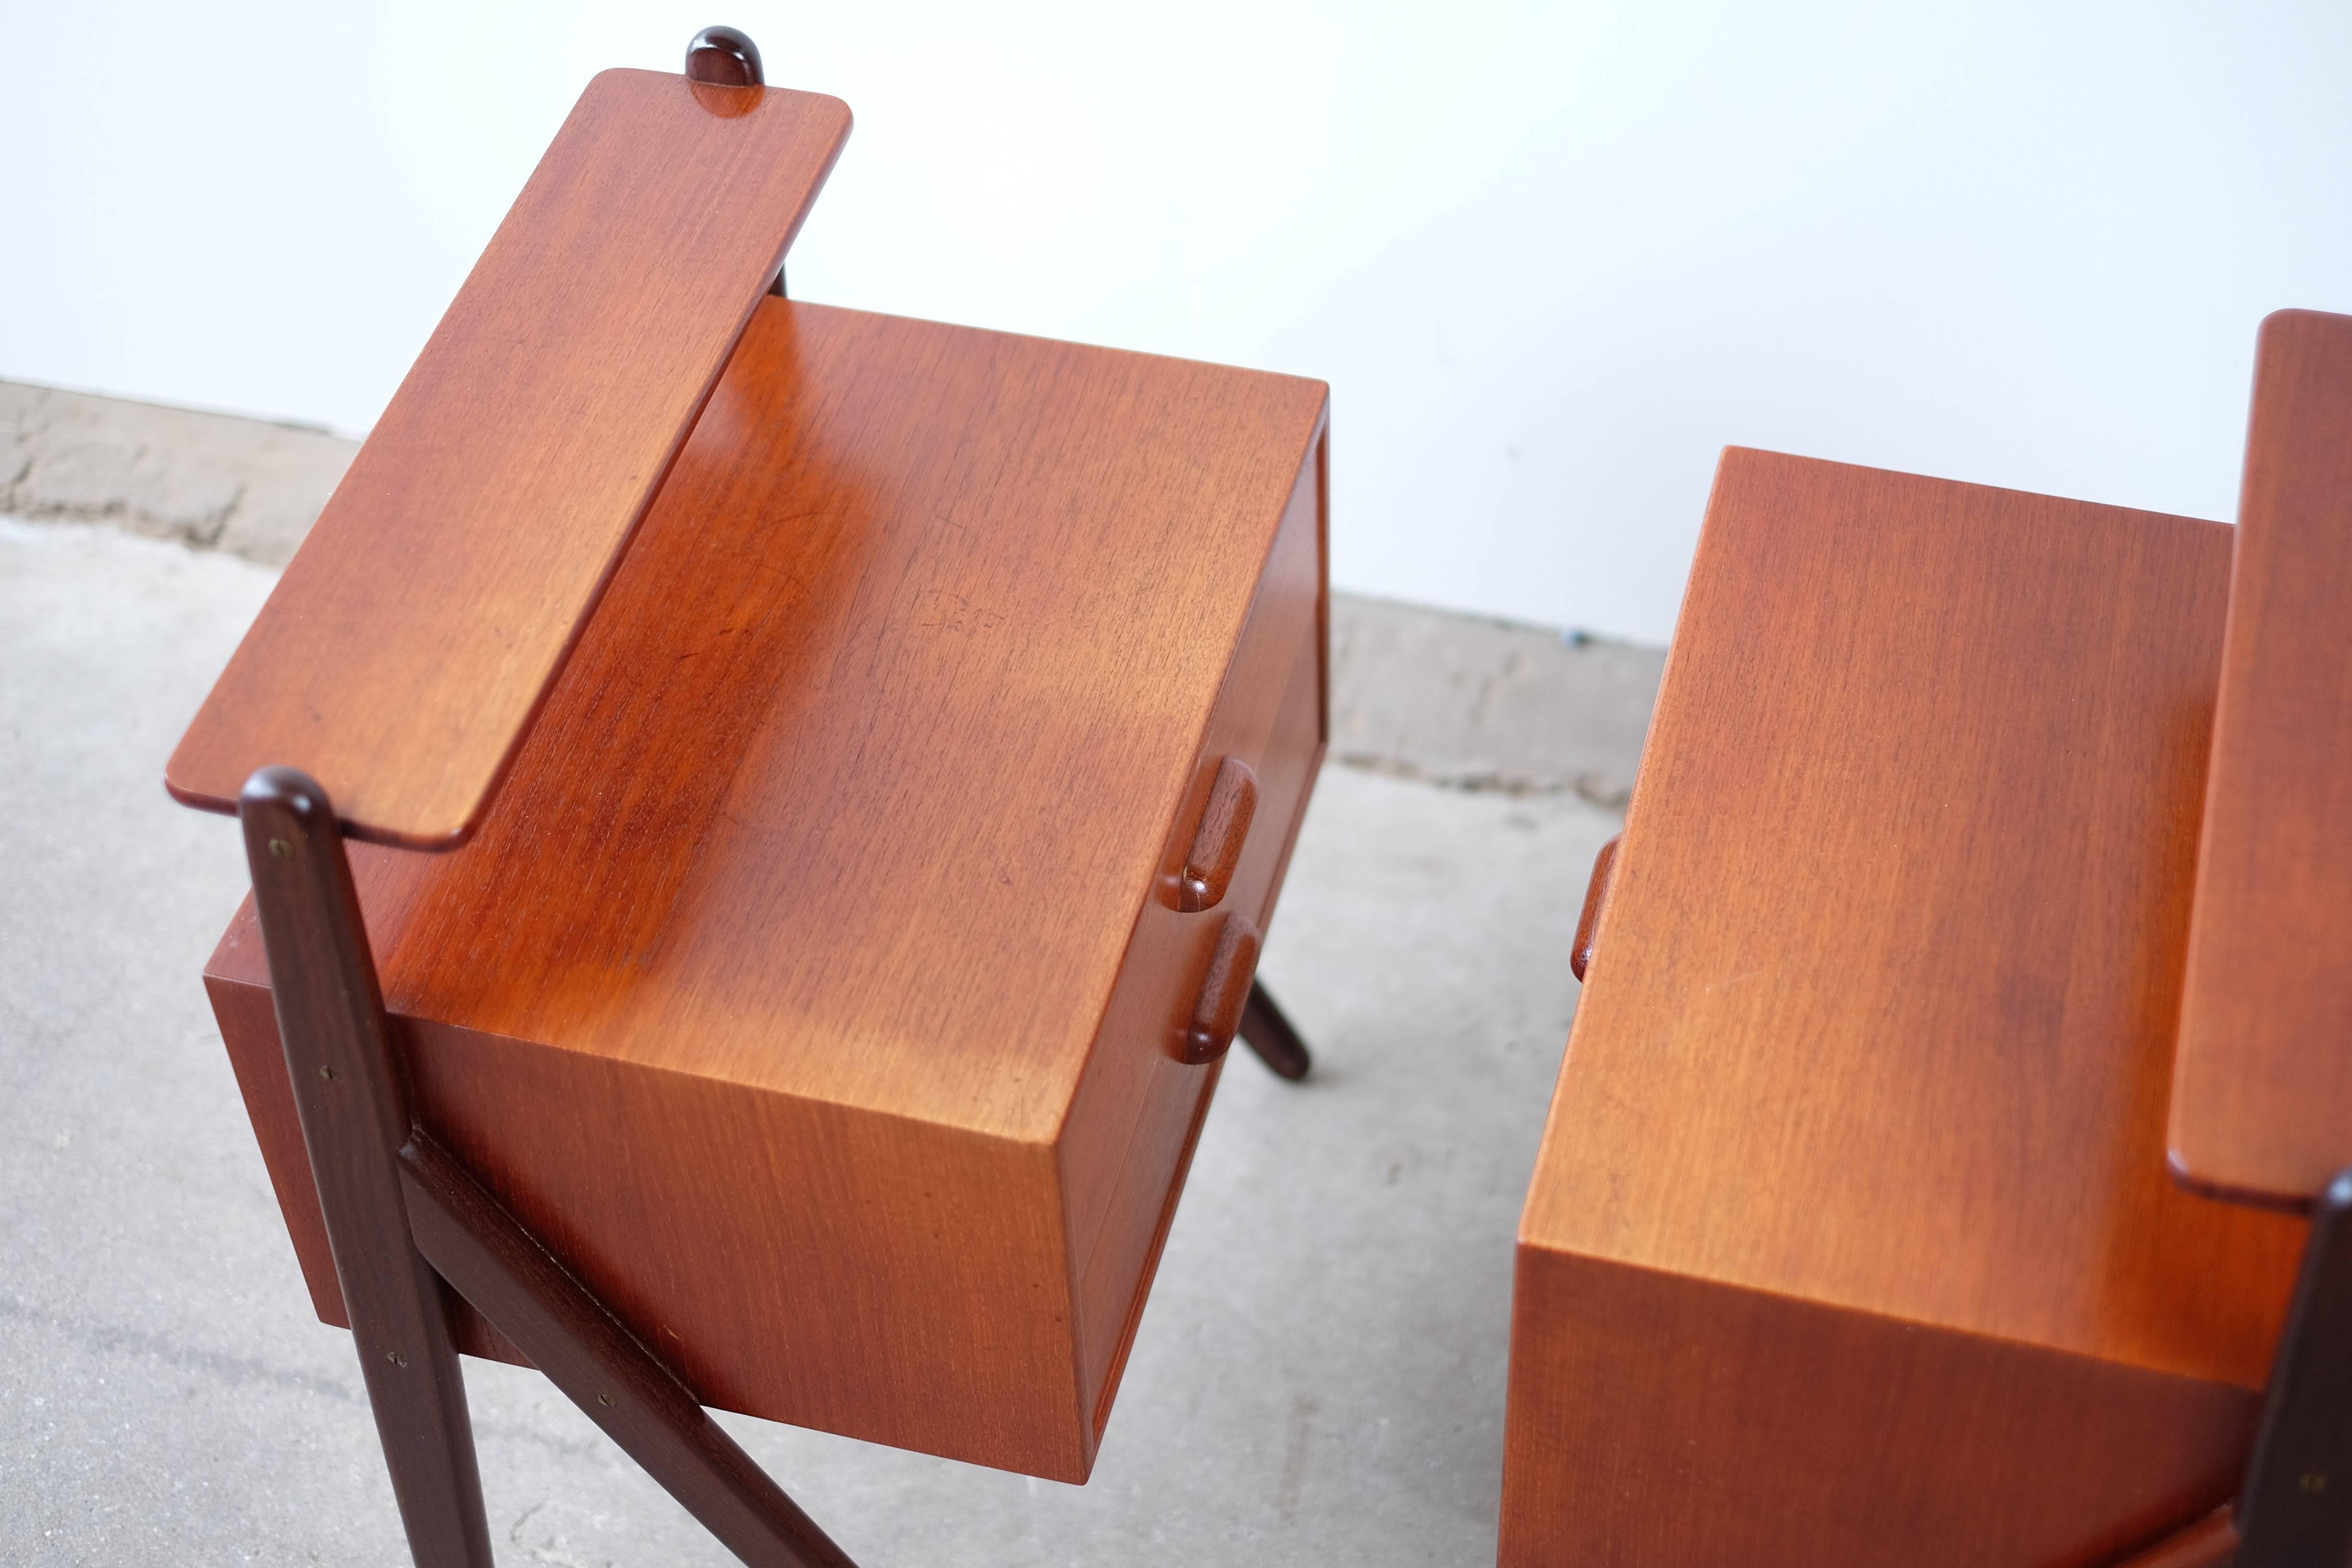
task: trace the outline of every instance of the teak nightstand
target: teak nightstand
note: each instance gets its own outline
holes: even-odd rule
[[[780,261],[850,126],[836,100],[764,88],[750,41],[716,28],[697,38],[687,76],[608,71],[582,98],[171,760],[166,782],[184,803],[242,814],[257,894],[225,935],[205,977],[318,1312],[355,1331],[417,1560],[488,1563],[461,1387],[448,1347],[539,1365],[747,1561],[843,1560],[700,1413],[701,1404],[1073,1482],[1087,1479],[1226,1047],[1237,1030],[1287,1078],[1307,1058],[1252,974],[1325,743],[1325,386],[1316,382],[832,309],[782,298]]]
[[[2342,1562],[2352,1541],[2352,1180],[2304,1220],[2204,1195],[2217,1188],[2303,1209],[2352,1154],[2352,1074],[2338,1039],[2352,993],[2352,319],[2285,311],[2264,323],[2240,528],[1735,448],[1720,467],[1622,840],[1598,865],[1573,960],[1586,982],[1519,1230],[1500,1558],[1507,1566],[1898,1563],[1913,1568],[2063,1568],[2129,1560],[2144,1568],[2294,1568]]]

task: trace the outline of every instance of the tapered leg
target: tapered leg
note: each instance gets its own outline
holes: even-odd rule
[[[412,1242],[397,1152],[410,1133],[407,1105],[343,847],[328,799],[316,783],[293,769],[265,768],[247,782],[239,806],[285,1056],[338,1277],[411,1552],[419,1568],[491,1568],[492,1556],[465,1394],[441,1281]]]
[[[728,1548],[755,1568],[855,1568],[852,1563],[705,1413],[693,1394],[447,1153],[414,1125],[343,847],[324,791],[298,771],[271,768],[249,779],[239,803],[284,1047],[334,1260],[412,1553],[420,1568],[491,1568],[488,1532],[444,1280],[457,1288]]]
[[[520,1349],[553,1383],[737,1556],[756,1568],[855,1568],[850,1561],[709,1416],[692,1393],[448,1153],[419,1130],[401,1155],[410,1217],[417,1245],[436,1269]]]
[[[2235,1568],[2301,1568],[2309,1564],[2342,1564],[2352,1557],[2352,1166],[2339,1171],[2314,1200],[2303,1266],[2271,1373],[2264,1409],[2236,1510],[2236,1527],[2242,1538]]]
[[[1297,1081],[1306,1079],[1311,1067],[1311,1057],[1304,1041],[1262,984],[1253,980],[1237,1032],[1272,1071],[1286,1080]]]

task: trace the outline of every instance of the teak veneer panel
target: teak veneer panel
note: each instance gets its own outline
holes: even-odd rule
[[[2225,526],[1734,448],[1719,469],[1521,1226],[1503,1539],[1507,1563],[1901,1561],[1978,1565],[2078,1563],[2213,1506],[2231,1487],[2296,1266],[2300,1223],[2191,1196],[2166,1177],[2162,1133],[2230,551]]]
[[[2262,328],[2172,1100],[2169,1148],[2177,1172],[2201,1187],[2276,1202],[2304,1203],[2352,1159],[2352,317],[2292,310],[2270,316]]]
[[[1523,1252],[1515,1281],[1509,1459],[1506,1466],[1502,1563],[1514,1568],[1596,1563],[1685,1568],[2102,1568],[2231,1496],[2255,1423],[2259,1397],[2239,1387],[1842,1310],[1793,1298],[1545,1251]],[[1518,1333],[1520,1322],[1556,1325],[1549,1332]]]
[[[659,73],[613,69],[593,79],[408,374],[167,765],[166,786],[183,803],[231,813],[247,775],[266,764],[299,766],[323,784],[351,835],[381,842],[444,848],[469,834],[838,153],[851,124],[846,106],[829,97],[763,88],[717,88]]]
[[[360,892],[424,1120],[715,1405],[1067,1480],[1085,1477],[1216,1071],[1173,1058],[1223,921],[1268,917],[1324,742],[1323,384],[1312,382],[772,300],[764,301],[471,844],[446,856],[361,848]],[[340,1316],[269,1018],[259,942],[241,915],[207,971],[217,1011],[320,1313]],[[1180,912],[1174,879],[1222,756],[1255,770],[1260,801],[1231,890],[1211,911]],[[503,1353],[475,1321],[467,1348]]]

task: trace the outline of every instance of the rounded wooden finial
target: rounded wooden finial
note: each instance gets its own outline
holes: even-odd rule
[[[689,80],[719,86],[760,86],[765,83],[759,48],[744,32],[730,26],[716,26],[704,28],[690,40],[686,56],[685,74]]]

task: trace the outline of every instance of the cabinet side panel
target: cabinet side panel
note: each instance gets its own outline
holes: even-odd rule
[[[2233,1493],[2260,1401],[2247,1390],[1521,1245],[1515,1289],[1500,1554],[1501,1568],[1816,1568],[1824,1563],[1902,1563],[1908,1568],[2087,1568],[2204,1514]]]
[[[410,1022],[407,1043],[419,1117],[711,1406],[979,1464],[1080,1483],[1091,1464],[1091,1430],[1075,1378],[1074,1325],[1053,1148],[438,1025]]]
[[[1106,1417],[1214,1079],[1206,1068],[1183,1065],[1174,1056],[1224,921],[1233,917],[1265,923],[1320,759],[1321,589],[1319,469],[1310,447],[1292,490],[1201,743],[1194,786],[1169,831],[1169,885],[1222,757],[1238,756],[1255,770],[1259,794],[1243,857],[1222,903],[1209,911],[1184,914],[1155,891],[1139,915],[1093,1053],[1065,1125],[1060,1152],[1076,1254],[1075,1292],[1079,1317],[1079,1377],[1097,1422]]]
[[[1295,787],[1287,821],[1258,898],[1255,919],[1262,931],[1270,931],[1277,902],[1327,748],[1323,724],[1327,690],[1325,633],[1319,625],[1315,644],[1301,652],[1283,697],[1276,733],[1288,746],[1269,770],[1276,774],[1277,787]],[[1311,733],[1315,738],[1311,747],[1297,743]]]

